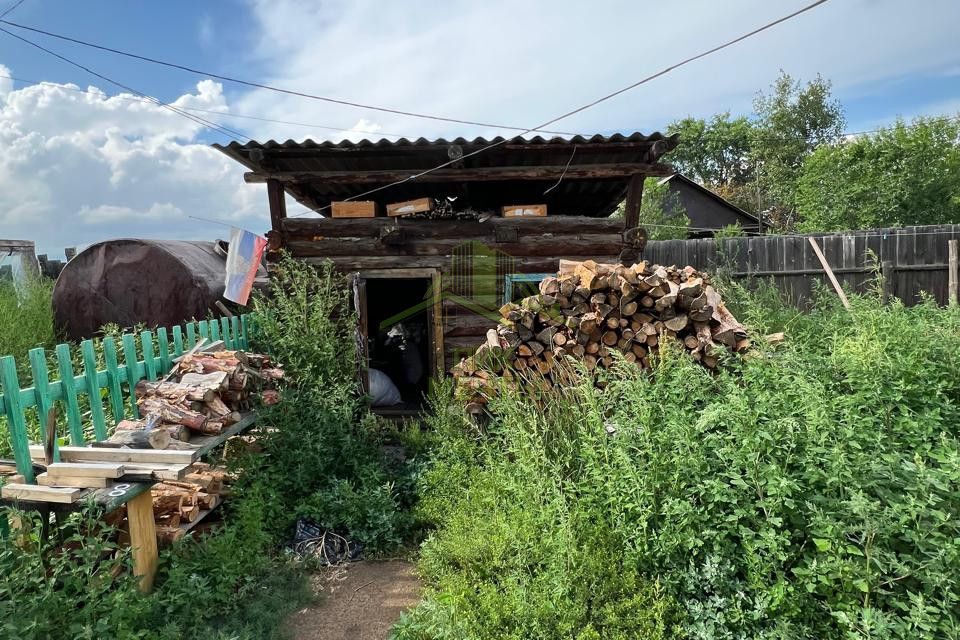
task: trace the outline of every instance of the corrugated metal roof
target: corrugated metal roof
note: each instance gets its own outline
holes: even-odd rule
[[[303,178],[284,182],[285,190],[304,205],[314,209],[326,207],[330,202],[357,196],[381,184],[332,182],[310,179],[310,174],[319,172],[422,171],[447,162],[458,154],[465,154],[490,145],[498,146],[462,160],[457,166],[464,169],[479,168],[541,166],[554,167],[627,163],[656,163],[659,157],[676,146],[679,137],[655,133],[648,135],[634,133],[628,136],[623,134],[545,138],[541,136],[504,138],[445,139],[333,141],[256,141],[213,146],[260,176],[295,173]],[[421,197],[457,196],[474,208],[495,210],[504,205],[546,203],[551,215],[605,216],[612,212],[625,195],[629,177],[565,179],[549,193],[543,194],[556,180],[492,180],[434,183],[428,177],[385,189],[367,198],[384,204]]]

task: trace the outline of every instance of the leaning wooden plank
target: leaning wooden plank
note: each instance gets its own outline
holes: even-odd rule
[[[78,488],[50,487],[46,486],[22,484],[6,484],[0,490],[0,496],[6,499],[24,500],[42,502],[46,502],[70,504],[79,499],[84,493],[84,489]]]
[[[196,452],[173,450],[121,449],[107,449],[69,446],[59,448],[61,460],[72,462],[107,462],[122,463],[131,462],[177,464],[188,464],[199,458]],[[43,451],[41,446],[30,446],[30,452],[31,456],[37,455],[39,459],[43,459]]]
[[[87,477],[52,477],[45,473],[37,475],[36,480],[39,485],[57,487],[92,488],[96,489],[105,488],[109,485],[109,479],[105,478]]]
[[[846,310],[850,310],[850,304],[830,265],[829,265],[816,240],[812,237],[807,238],[816,256],[820,262],[830,281]]]
[[[83,463],[61,462],[59,463],[53,463],[47,466],[47,475],[54,477],[83,477],[106,478],[117,478],[123,475],[125,467],[121,464],[111,463]]]

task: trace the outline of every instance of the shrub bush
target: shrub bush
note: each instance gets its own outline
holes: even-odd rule
[[[256,347],[274,356],[288,372],[280,404],[260,408],[259,441],[264,451],[234,460],[241,475],[223,509],[224,526],[199,540],[186,539],[163,551],[154,594],[145,597],[137,593],[126,553],[111,560],[116,550],[107,533],[76,525],[67,538],[26,551],[0,539],[0,636],[26,640],[56,638],[260,639],[282,637],[284,616],[311,598],[302,567],[289,563],[280,549],[292,534],[295,519],[302,515],[367,546],[368,555],[396,549],[406,537],[413,519],[406,508],[413,500],[397,487],[412,487],[416,463],[387,464],[380,450],[380,431],[357,394],[353,323],[347,307],[347,290],[328,265],[318,269],[286,260],[277,267],[272,295],[255,300]]]
[[[272,272],[272,295],[256,299],[256,347],[273,355],[292,375],[293,382],[284,389],[282,403],[261,409],[261,423],[277,428],[261,432],[262,442],[271,455],[255,457],[248,461],[250,484],[265,496],[269,525],[276,535],[289,534],[296,519],[305,515],[325,527],[361,543],[373,554],[397,549],[413,521],[408,511],[400,507],[403,499],[395,488],[398,476],[389,469],[381,449],[381,431],[358,393],[355,318],[351,312],[345,279],[328,263],[315,267],[288,258],[281,261]]]
[[[773,349],[762,342],[746,357],[729,357],[715,376],[668,348],[649,374],[625,363],[608,374],[599,390],[590,381],[568,391],[562,399],[538,403],[508,388],[491,404],[494,416],[483,432],[450,411],[438,411],[433,425],[445,436],[423,481],[421,513],[438,527],[423,546],[421,569],[431,588],[425,603],[404,618],[395,631],[400,638],[589,637],[776,638],[960,638],[960,495],[956,488],[960,479],[960,312],[932,305],[882,307],[872,298],[854,298],[851,314],[829,303],[804,316],[740,291],[739,312],[767,332],[788,325],[787,343]]]

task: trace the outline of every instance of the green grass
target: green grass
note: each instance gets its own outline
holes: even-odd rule
[[[436,527],[422,547],[420,570],[430,586],[425,601],[395,628],[396,638],[960,638],[960,492],[960,311],[931,305],[882,307],[871,297],[854,297],[850,314],[828,297],[807,315],[781,305],[768,290],[752,294],[741,289],[727,292],[741,317],[763,333],[787,329],[787,344],[772,349],[761,342],[748,356],[730,356],[716,375],[708,373],[679,351],[667,351],[649,374],[625,364],[604,375],[600,389],[589,382],[568,390],[562,398],[532,398],[524,391],[505,389],[492,405],[494,418],[481,428],[444,407],[448,396],[440,394],[433,426],[443,438],[421,483],[420,515]]]
[[[28,282],[18,289],[11,283],[0,280],[0,356],[12,355],[20,362],[26,362],[28,351],[35,347],[52,347],[55,343],[55,334],[51,302],[52,290],[52,282],[45,280],[36,280]]]

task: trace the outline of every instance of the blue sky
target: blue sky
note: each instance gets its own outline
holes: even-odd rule
[[[476,120],[530,126],[794,10],[804,1],[730,0],[552,2],[507,0],[428,2],[249,0],[185,1],[27,0],[6,19],[110,46],[275,85],[374,104]],[[206,146],[225,139],[169,112],[140,103],[109,84],[0,33],[0,74],[64,84],[28,87],[0,79],[0,142],[9,152],[0,161],[0,236],[34,239],[49,253],[109,237],[134,236],[207,238],[224,235],[224,229],[191,220],[190,215],[214,218],[263,232],[269,224],[263,187],[242,184],[242,170]],[[717,112],[749,113],[754,93],[767,87],[781,68],[800,80],[823,74],[846,109],[848,131],[859,131],[922,114],[955,115],[960,111],[960,47],[956,46],[960,1],[944,0],[905,3],[894,0],[834,0],[772,30],[677,71],[556,126],[576,132],[653,131],[684,115],[707,116]],[[18,32],[124,83],[166,101],[221,113],[210,117],[259,139],[370,137],[398,133],[416,137],[494,135],[505,132],[359,110],[222,83],[23,32]],[[334,127],[282,125],[230,117],[232,113]]]

